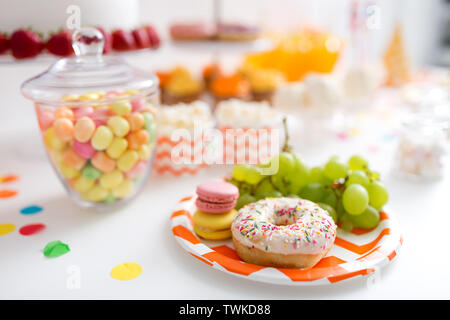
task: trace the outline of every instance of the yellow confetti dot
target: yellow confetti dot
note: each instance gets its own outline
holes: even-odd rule
[[[0,236],[5,235],[12,232],[16,229],[16,226],[8,223],[9,224],[0,224]]]
[[[113,278],[117,280],[129,280],[133,279],[137,277],[141,274],[142,270],[142,268],[139,264],[130,262],[126,262],[118,265],[112,268],[111,273],[110,273]]]

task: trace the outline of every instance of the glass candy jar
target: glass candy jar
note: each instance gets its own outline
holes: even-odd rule
[[[43,73],[24,82],[21,89],[23,95],[34,102],[38,122],[49,159],[58,177],[73,200],[83,207],[110,208],[119,206],[131,199],[142,189],[147,179],[151,166],[155,144],[156,130],[153,107],[158,101],[158,80],[153,74],[134,69],[119,58],[112,56],[102,56],[104,40],[102,34],[94,28],[84,28],[74,33],[73,38],[74,57],[59,60]]]
[[[438,178],[442,176],[444,172],[444,167],[446,160],[447,141],[445,133],[445,122],[440,121],[432,116],[423,114],[413,114],[403,121],[399,139],[397,147],[395,167],[396,171],[404,176],[419,179],[429,179]]]

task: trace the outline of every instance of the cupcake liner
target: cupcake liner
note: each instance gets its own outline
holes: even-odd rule
[[[198,136],[191,139],[182,138],[177,141],[172,140],[169,136],[162,135],[157,140],[156,152],[153,166],[154,170],[160,174],[168,173],[174,176],[180,176],[184,174],[189,174],[194,175],[198,173],[198,171],[208,166],[203,159],[204,150],[203,135]],[[190,150],[185,154],[179,152],[183,150]]]

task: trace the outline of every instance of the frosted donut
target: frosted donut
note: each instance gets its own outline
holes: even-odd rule
[[[238,255],[246,262],[260,265],[285,268],[311,268],[325,256],[333,244],[336,236],[336,225],[330,215],[316,204],[307,200],[291,198],[268,198],[248,205],[240,209],[231,226],[233,242]]]

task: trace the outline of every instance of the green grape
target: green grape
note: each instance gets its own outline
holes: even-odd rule
[[[279,166],[278,171],[277,173],[283,175],[283,176],[291,172],[293,169],[295,165],[293,154],[289,152],[282,152],[277,156],[274,157],[278,157]],[[275,160],[277,159],[272,159]]]
[[[251,194],[253,190],[253,187],[247,183],[243,182],[241,182],[239,188],[239,193],[242,194],[247,194],[247,193]]]
[[[238,210],[242,208],[244,206],[248,204],[256,201],[256,198],[251,195],[247,193],[243,194],[241,194],[238,199],[235,208]]]
[[[379,181],[380,177],[380,174],[378,172],[374,171],[367,170],[366,173],[366,174],[368,177],[370,181]]]
[[[380,182],[376,181],[371,183],[370,184],[368,188],[369,200],[369,204],[374,207],[378,209],[381,209],[387,202],[389,197],[388,193],[386,189]]]
[[[309,169],[303,161],[297,154],[293,154],[294,162],[294,167],[284,178],[285,183],[289,186],[287,188],[289,193],[296,194],[306,185],[309,183]]]
[[[323,197],[325,193],[325,187],[319,183],[312,183],[307,185],[300,191],[299,195],[301,198],[309,200],[313,202],[319,202]]]
[[[338,216],[334,208],[328,205],[329,204],[322,203],[318,203],[319,206],[323,209],[327,211],[332,218],[335,223],[339,222],[338,221]]]
[[[331,180],[325,177],[323,170],[323,168],[319,166],[315,167],[314,167],[309,170],[309,182],[311,183],[315,182],[320,183],[324,185],[328,185],[331,184]]]
[[[287,197],[292,198],[298,198],[300,197],[296,194],[288,194]]]
[[[266,197],[271,198],[278,198],[283,197],[283,194],[281,192],[274,190],[268,194],[267,195]]]
[[[316,182],[320,183],[324,177],[323,172],[323,168],[319,166],[315,166],[317,167],[312,167],[310,170],[310,182]]]
[[[267,179],[263,179],[257,186],[255,190],[255,197],[260,198],[264,198],[265,196],[273,191],[275,191],[275,189],[270,180],[270,178],[265,178]]]
[[[334,191],[329,188],[327,188],[324,190],[324,194],[321,200],[320,201],[334,208],[335,206],[336,208],[337,201],[337,197]]]
[[[340,228],[348,232],[350,232],[353,228],[354,227],[353,223],[350,219],[349,215],[347,214],[343,216],[340,221],[341,221]]]
[[[326,164],[324,168],[324,176],[333,181],[338,179],[343,178],[347,175],[348,171],[348,166],[344,163],[335,158],[331,158]]]
[[[358,170],[354,170],[349,173],[348,178],[345,184],[348,188],[349,185],[355,184],[359,184],[366,188],[369,184],[369,180],[364,172],[365,171]]]
[[[259,171],[257,168],[249,166],[247,169],[244,181],[252,185],[255,185],[259,183],[264,177]]]
[[[235,180],[240,181],[244,181],[247,174],[247,169],[248,171],[249,166],[245,164],[239,164],[235,165],[232,172],[232,176]]]
[[[348,161],[349,166],[351,170],[363,170],[368,168],[368,162],[363,158],[357,155],[353,155]]]
[[[290,193],[288,189],[288,187],[285,181],[284,180],[284,176],[283,176],[279,173],[276,174],[271,176],[271,181],[272,183],[276,188],[279,191],[283,194],[286,195]]]
[[[353,224],[357,227],[368,229],[371,229],[375,227],[379,224],[380,218],[378,210],[377,210],[371,206],[368,206],[364,211],[362,214],[354,216],[349,217]]]
[[[369,196],[367,191],[364,187],[359,184],[352,184],[346,188],[343,194],[342,198],[345,211],[350,214],[356,215],[361,214],[365,210],[369,203]]]
[[[346,215],[347,215],[347,214],[344,208],[342,198],[337,202],[336,209],[336,211],[338,215],[339,220],[340,219]]]

